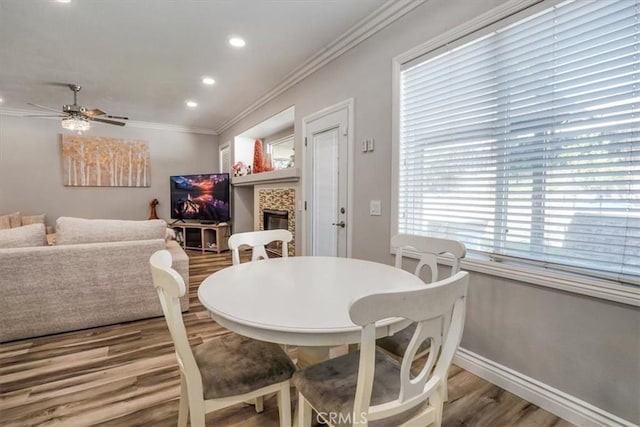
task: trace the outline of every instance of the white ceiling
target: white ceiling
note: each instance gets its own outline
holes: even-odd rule
[[[68,88],[51,83],[76,83],[84,86],[78,97],[79,104],[91,108],[99,108],[111,114],[128,116],[132,120],[214,130],[249,106],[283,81],[288,74],[319,52],[384,4],[384,0],[73,0],[68,5],[49,0],[1,0],[0,5],[0,96],[3,108],[34,110],[27,101],[56,108],[72,103],[73,95]],[[227,40],[230,35],[240,35],[248,42],[244,49],[231,48]],[[211,87],[201,84],[201,78],[206,75],[213,77],[217,83]],[[197,109],[189,109],[184,104],[188,98],[199,102]]]

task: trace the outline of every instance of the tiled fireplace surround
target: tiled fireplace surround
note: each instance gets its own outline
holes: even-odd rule
[[[256,211],[255,213],[259,230],[264,230],[264,209],[269,210],[286,211],[288,214],[288,230],[293,234],[293,241],[288,244],[288,251],[290,256],[294,256],[296,252],[295,242],[296,228],[295,204],[296,200],[295,188],[291,187],[280,187],[276,188],[255,188],[255,197],[257,201]]]

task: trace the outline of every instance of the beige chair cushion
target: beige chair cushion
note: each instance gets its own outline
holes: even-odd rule
[[[130,221],[123,220],[89,219],[65,217],[59,217],[56,223],[56,245],[60,245],[125,241],[164,239],[166,232],[166,222],[162,220]]]
[[[205,399],[219,398],[247,393],[254,390],[288,380],[295,371],[295,367],[292,362],[282,349],[276,344],[258,341],[232,333],[199,345],[193,348],[193,353],[202,377],[204,395]]]
[[[16,213],[8,214],[0,216],[0,229],[6,229],[13,228],[21,226],[21,221],[20,212],[14,212]]]
[[[24,226],[0,230],[0,248],[13,248],[26,247],[45,246],[47,245],[45,225],[43,224],[33,224]]]
[[[21,216],[21,225],[23,226],[33,224],[45,223],[45,214],[38,214],[40,215]]]
[[[304,369],[295,373],[292,378],[292,382],[316,411],[327,413],[344,414],[336,419],[344,421],[353,419],[350,415],[353,409],[357,383],[359,359],[360,351],[355,351],[344,356],[338,357]],[[400,364],[390,356],[380,351],[376,351],[375,372],[371,402],[372,406],[398,399],[400,389]],[[368,422],[370,427],[397,426],[411,418],[420,408],[419,407],[396,416],[381,420]],[[335,424],[341,426],[352,425],[344,422]]]

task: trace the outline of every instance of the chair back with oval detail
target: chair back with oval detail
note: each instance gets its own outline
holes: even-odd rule
[[[425,236],[399,234],[392,237],[391,242],[392,247],[396,248],[395,267],[401,268],[405,255],[419,256],[419,260],[414,271],[415,276],[422,277],[423,267],[428,267],[430,271],[430,278],[426,283],[432,283],[441,278],[438,266],[438,257],[450,258],[451,262],[450,277],[459,271],[461,261],[466,255],[466,248],[463,243],[449,239]],[[407,349],[415,329],[415,324],[393,335],[378,340],[378,345],[381,349],[399,360],[408,357],[412,360],[423,357],[429,352],[429,346],[427,342],[423,343],[416,353],[408,354]],[[449,319],[445,317],[442,329],[446,332],[449,326]],[[444,399],[448,400],[448,393],[445,377]]]
[[[255,400],[257,413],[262,411],[262,400],[264,396],[275,393],[277,395],[281,427],[290,427],[291,423],[289,379],[295,370],[294,365],[280,347],[275,344],[253,340],[234,334],[230,334],[199,344],[192,348],[189,342],[180,307],[180,297],[184,295],[187,288],[181,276],[172,267],[172,257],[169,251],[161,250],[154,253],[149,260],[154,285],[158,293],[168,328],[175,347],[181,380],[178,422],[178,427],[186,427],[189,417],[191,426],[205,427],[205,414],[217,410],[250,400]]]
[[[274,229],[272,230],[267,230],[250,232],[236,233],[231,236],[228,241],[228,245],[232,252],[232,261],[234,266],[240,264],[240,259],[239,248],[242,246],[248,246],[252,247],[252,256],[251,261],[263,259],[268,259],[266,247],[269,243],[279,241],[282,245],[282,257],[288,257],[288,243],[292,241],[293,237],[290,231],[282,229]]]
[[[351,303],[349,312],[352,322],[362,327],[360,350],[309,367],[297,372],[292,379],[299,392],[299,425],[309,427],[313,409],[331,425],[355,425],[366,427],[375,421],[380,421],[383,425],[405,426],[441,425],[446,383],[446,375],[461,340],[464,325],[468,284],[468,272],[459,272],[451,277],[427,285],[422,289],[380,293],[364,296]],[[376,321],[390,318],[403,318],[414,321],[416,326],[407,349],[408,356],[398,361],[376,347]],[[431,350],[428,357],[423,360],[413,362],[413,357],[424,341],[428,343]],[[418,375],[412,375],[411,367],[416,368],[419,362],[420,368]],[[450,319],[449,329],[442,327]]]
[[[464,244],[454,240],[434,237],[399,234],[391,237],[391,246],[396,249],[395,264],[396,268],[402,268],[402,263],[404,256],[410,253],[419,256],[419,261],[413,273],[419,277],[424,266],[429,267],[431,275],[430,282],[434,282],[439,279],[438,265],[437,261],[439,256],[448,256],[452,259],[451,276],[460,270],[460,260],[466,256],[466,248]]]

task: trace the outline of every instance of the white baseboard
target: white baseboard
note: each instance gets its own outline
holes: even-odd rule
[[[463,348],[459,348],[454,359],[454,363],[464,369],[518,396],[578,426],[614,426],[637,427],[637,425],[603,410],[575,397],[509,368]]]

